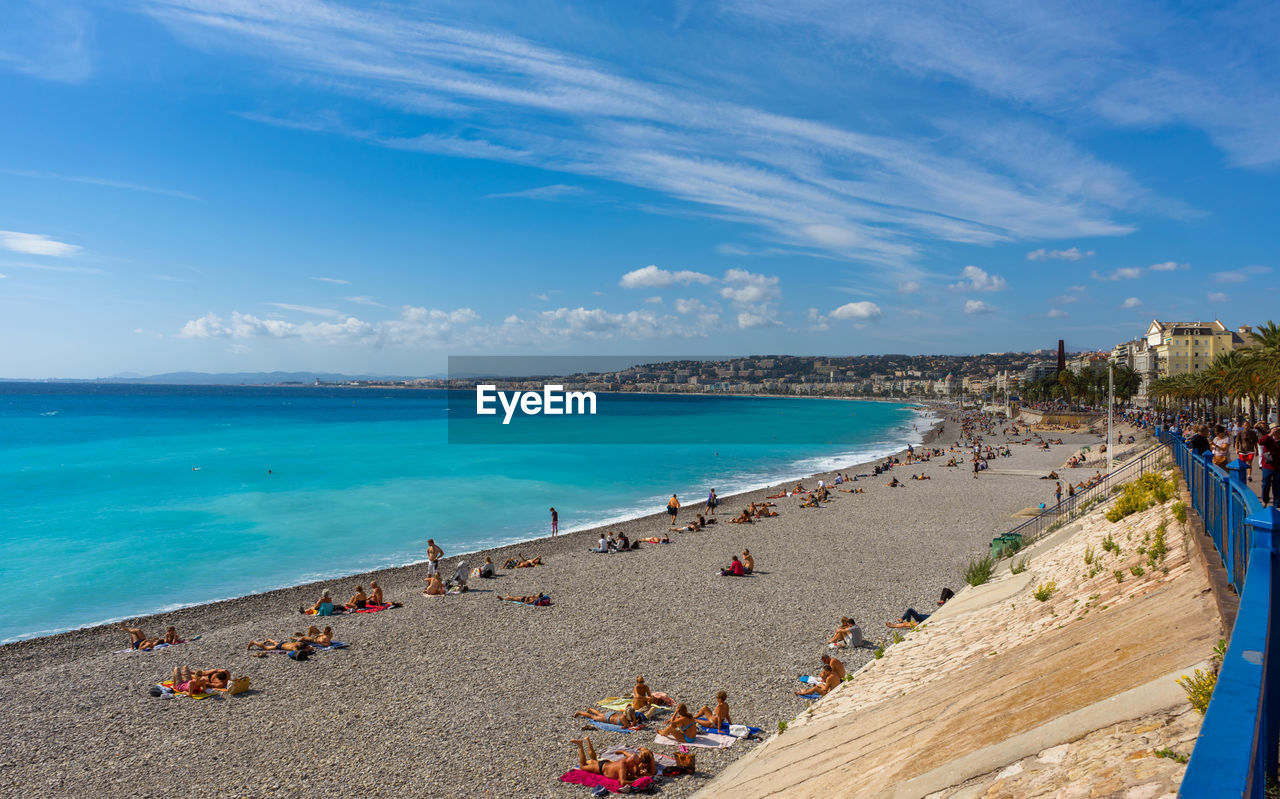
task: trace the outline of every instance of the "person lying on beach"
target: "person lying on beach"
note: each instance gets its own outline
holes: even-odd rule
[[[322,647],[326,647],[332,644],[332,627],[328,626],[321,630],[312,624],[305,633],[295,633],[293,637],[296,641],[307,643]]]
[[[543,592],[537,595],[515,596],[501,596],[497,598],[501,600],[515,602],[528,605],[542,606],[551,605],[551,598]]]
[[[854,489],[836,489],[839,491],[846,493],[856,494],[860,493],[864,493],[864,489],[860,488]]]
[[[750,511],[755,518],[777,517],[778,513],[769,509],[774,504],[770,503],[761,504],[751,503]],[[820,499],[825,501],[826,497],[826,489],[823,489]]]
[[[191,669],[186,666],[179,667],[175,665],[171,678],[171,684],[174,691],[178,693],[199,694],[205,693],[207,688],[210,687],[209,682],[200,671]]]
[[[913,474],[911,477],[912,480],[930,480],[931,477],[922,472],[919,476]]]
[[[737,524],[752,523],[753,521],[749,510],[744,508],[742,512],[736,517],[729,520],[729,523]]]
[[[652,544],[666,544],[671,543],[669,535],[664,534],[663,538],[652,537],[637,540],[639,541]]]
[[[744,564],[739,560],[738,556],[734,555],[731,560],[731,562],[727,568],[723,568],[719,571],[721,576],[744,576],[746,572]]]
[[[383,589],[377,584],[376,580],[370,580],[370,591],[367,600],[367,605],[384,605],[384,598]]]
[[[702,726],[716,730],[731,724],[730,711],[727,702],[727,695],[726,691],[719,691],[716,696],[717,703],[714,710],[704,704],[696,714],[696,718],[701,720]]]
[[[579,764],[579,769],[617,781],[622,788],[626,788],[636,777],[628,759],[613,761],[602,761],[597,758],[596,753],[590,739],[586,737],[585,741],[587,749],[585,754],[583,747],[584,741],[580,739],[573,739],[569,742],[577,745]]]
[[[750,553],[748,549],[744,549],[742,553],[742,557],[741,559],[746,573],[749,574],[753,573],[755,562],[753,557]]]
[[[143,632],[140,628],[135,628],[129,627],[123,623],[119,623],[117,627],[130,634],[130,648],[137,650],[144,641],[148,640]]]
[[[895,475],[891,480],[891,481],[885,484],[888,487],[901,487],[902,484]]]
[[[262,641],[250,641],[247,646],[248,650],[257,649],[265,651],[306,652],[310,653],[313,649],[309,644],[303,641],[278,641],[274,639],[267,638]]]
[[[368,603],[368,598],[363,589],[363,586],[357,585],[355,592],[351,598],[344,606],[348,610],[355,610],[364,609]]]
[[[834,670],[830,666],[824,665],[818,675],[819,682],[815,685],[811,684],[806,688],[799,691],[795,691],[794,695],[798,696],[816,693],[823,697],[840,684],[840,680],[836,678]]]
[[[440,578],[438,573],[436,573],[424,578],[427,584],[423,592],[424,595],[433,596],[445,595],[447,590],[442,579]]]
[[[544,565],[541,556],[538,556],[532,559],[522,560],[516,564],[515,568],[529,568]]]
[[[676,708],[667,726],[661,730],[657,734],[673,739],[680,743],[688,743],[695,740],[697,733],[697,723],[695,718],[690,715],[685,704],[681,703]]]
[[[703,529],[708,522],[702,515],[698,515],[695,520],[682,527],[673,526],[669,528],[669,531],[682,532],[697,532]]]
[[[1056,471],[1051,471],[1050,473],[1038,479],[1047,480],[1057,480],[1061,478]]]
[[[892,622],[886,623],[886,626],[892,628],[913,628],[918,624],[928,618],[930,614],[921,614],[909,607],[902,615],[897,622]],[[953,590],[948,587],[944,587],[941,592],[940,597],[936,604],[941,607],[955,595]]]
[[[790,492],[785,490],[773,495],[768,495],[767,498],[770,499],[786,498],[790,496]]]
[[[631,728],[637,726],[636,710],[629,706],[622,711],[606,712],[591,706],[583,710],[577,711],[572,716],[585,718],[604,723],[612,724],[626,728]]]
[[[163,638],[164,643],[171,645],[185,642],[179,638],[175,626],[169,626]]]

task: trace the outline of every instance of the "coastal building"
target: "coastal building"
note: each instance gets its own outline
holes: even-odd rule
[[[1154,355],[1154,368],[1157,376],[1163,377],[1199,371],[1209,366],[1217,355],[1248,346],[1252,334],[1250,328],[1244,326],[1235,331],[1228,329],[1219,319],[1212,322],[1171,323],[1153,320],[1148,327],[1145,337],[1148,348]]]
[[[1037,361],[1027,366],[1023,372],[1022,377],[1023,384],[1031,384],[1043,379],[1043,378],[1056,375],[1058,371],[1056,364],[1049,361]]]

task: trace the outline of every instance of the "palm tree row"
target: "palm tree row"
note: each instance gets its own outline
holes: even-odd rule
[[[1189,407],[1194,415],[1205,417],[1223,417],[1252,416],[1266,419],[1272,407],[1280,408],[1280,327],[1272,320],[1257,328],[1253,341],[1249,347],[1222,353],[1204,370],[1154,379],[1149,386],[1149,394],[1160,407],[1175,408]]]
[[[1033,402],[1059,400],[1086,405],[1105,405],[1109,387],[1108,370],[1106,364],[1099,364],[1076,371],[1067,369],[1056,375],[1049,375],[1022,387],[1024,398]],[[1122,365],[1114,367],[1114,396],[1118,401],[1125,402],[1138,392],[1141,377],[1131,368]]]

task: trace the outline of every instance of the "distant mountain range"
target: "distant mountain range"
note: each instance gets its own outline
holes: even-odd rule
[[[318,379],[324,382],[342,382],[360,380],[406,380],[415,378],[378,375],[348,375],[333,373],[294,372],[275,371],[269,372],[208,373],[194,372],[173,372],[147,376],[125,373],[103,378],[89,379],[46,379],[33,382],[106,383],[188,385],[257,385],[312,384]],[[23,379],[0,378],[0,381],[10,382],[27,381]]]

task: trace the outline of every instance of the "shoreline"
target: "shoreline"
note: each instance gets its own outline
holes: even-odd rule
[[[8,647],[35,641],[114,628],[120,623],[129,622],[135,625],[155,625],[161,620],[181,613],[260,597],[264,598],[305,588],[318,591],[317,586],[338,581],[362,583],[417,567],[426,567],[426,556],[419,560],[357,572],[350,572],[292,583],[245,594],[173,606],[94,622],[75,628],[45,633],[36,633],[0,643],[0,654]],[[506,551],[521,547],[530,547],[541,542],[552,542],[573,536],[589,533],[593,542],[599,532],[644,520],[665,518],[665,512],[637,514],[588,523],[584,526],[562,531],[556,536],[542,535],[460,553],[448,554],[443,560],[453,561],[467,560],[470,566],[477,566],[487,554],[500,564],[497,553],[504,553],[504,558],[512,555]],[[795,481],[804,482],[832,472],[872,466],[888,457],[904,457],[907,449],[905,445],[885,453],[874,455],[870,460],[859,461],[830,470],[771,478],[768,483],[718,496],[722,504],[729,500],[773,489]],[[914,446],[927,446],[946,425],[947,408],[909,408],[915,414],[930,413],[935,417],[928,421],[929,429],[917,431],[921,442],[907,441]],[[817,399],[846,399],[832,396]],[[698,503],[687,507],[703,507]]]

